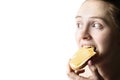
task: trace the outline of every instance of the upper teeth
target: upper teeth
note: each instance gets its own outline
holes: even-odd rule
[[[82,47],[87,48],[91,47],[93,46],[84,46]]]

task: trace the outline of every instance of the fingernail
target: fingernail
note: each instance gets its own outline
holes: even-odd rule
[[[73,72],[77,73],[79,71],[76,70]]]
[[[93,64],[91,60],[89,60],[88,63],[89,66],[92,66]]]

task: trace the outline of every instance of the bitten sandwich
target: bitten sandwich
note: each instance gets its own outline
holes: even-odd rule
[[[84,47],[80,49],[73,55],[73,56],[70,61],[70,65],[73,70],[79,70],[79,69],[84,67],[85,66],[87,61],[97,53],[94,51],[94,47]]]

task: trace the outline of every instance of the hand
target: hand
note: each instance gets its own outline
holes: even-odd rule
[[[91,59],[89,62],[88,60],[88,65],[92,73],[92,76],[86,77],[81,76],[78,74],[84,73],[85,70],[83,69],[78,70],[80,71],[75,71],[71,69],[70,65],[68,65],[68,73],[67,73],[69,78],[71,79],[69,80],[104,80],[98,72],[97,68],[93,65]]]

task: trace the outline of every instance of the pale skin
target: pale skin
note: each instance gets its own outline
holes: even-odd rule
[[[69,63],[68,64],[68,75],[70,79],[71,80],[120,80],[120,61],[119,63],[120,55],[120,51],[119,53],[120,47],[120,33],[116,28],[114,25],[114,23],[111,18],[112,17],[109,17],[107,10],[108,6],[105,2],[96,0],[89,0],[82,4],[82,5],[78,11],[76,18],[77,29],[75,35],[76,42],[78,46],[78,48],[84,47],[85,46],[90,47],[92,46],[96,48],[97,57],[96,55],[95,58],[94,58],[88,61],[87,66],[88,64],[90,71],[91,69],[92,74],[91,74],[92,76],[87,77],[79,76],[79,74],[84,73],[84,70],[82,68],[80,71],[76,72],[70,68]]]

